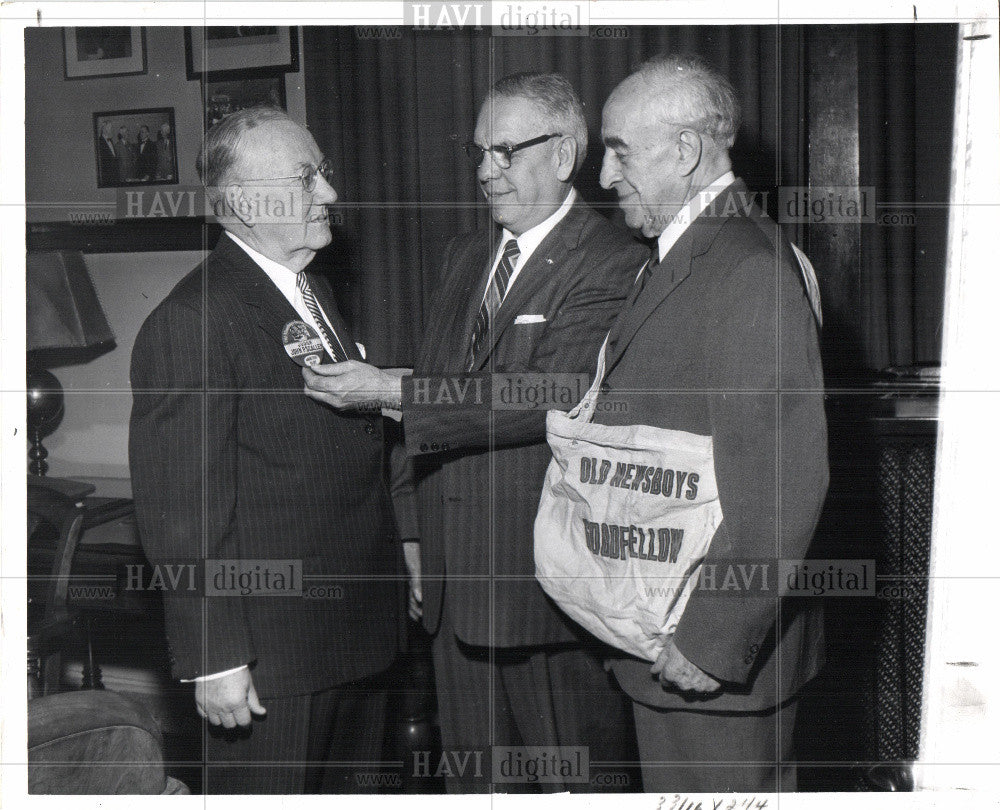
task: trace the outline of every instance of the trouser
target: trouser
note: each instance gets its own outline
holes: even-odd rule
[[[749,713],[664,710],[633,701],[633,710],[641,763],[644,791],[653,793],[746,792],[755,793],[796,790],[796,773],[793,758],[793,737],[797,700],[793,699],[774,709]]]
[[[218,794],[376,793],[371,774],[392,770],[381,766],[386,730],[387,691],[381,675],[310,694],[261,700],[267,711],[266,716],[253,719],[250,729],[225,730],[209,727],[205,737],[204,793]]]
[[[455,637],[446,612],[432,646],[442,741],[442,759],[427,770],[444,776],[449,793],[483,792],[636,791],[640,789],[632,723],[626,698],[603,667],[596,641],[592,651],[577,645],[554,645],[541,647],[495,648],[466,645]],[[556,763],[542,751],[497,750],[493,747],[560,746]],[[544,769],[569,772],[541,775]],[[573,747],[581,747],[579,759]]]

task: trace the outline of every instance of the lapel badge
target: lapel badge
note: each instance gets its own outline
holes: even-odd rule
[[[301,320],[292,320],[285,324],[282,330],[282,342],[286,352],[292,360],[303,367],[316,365],[322,363],[325,351],[321,338],[313,327]]]

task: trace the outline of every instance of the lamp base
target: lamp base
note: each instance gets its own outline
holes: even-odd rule
[[[45,369],[29,367],[27,375],[27,423],[29,434],[32,438],[32,446],[28,453],[30,461],[29,472],[34,475],[45,476],[49,466],[45,460],[49,454],[42,444],[42,439],[50,434],[55,428],[63,414],[64,402],[63,389],[55,375]]]
[[[49,468],[49,466],[45,460],[48,456],[48,452],[42,443],[42,436],[40,431],[36,429],[33,433],[32,441],[33,443],[28,452],[28,456],[31,461],[28,468],[30,474],[38,476],[45,476]]]

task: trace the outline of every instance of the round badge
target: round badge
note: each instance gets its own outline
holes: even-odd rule
[[[311,325],[299,320],[294,320],[285,324],[282,331],[282,341],[286,352],[292,360],[301,366],[312,366],[322,363],[325,351],[322,341],[315,329]]]

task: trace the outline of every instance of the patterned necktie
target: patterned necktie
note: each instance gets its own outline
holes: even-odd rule
[[[331,336],[332,327],[328,329],[326,321],[319,307],[308,280],[306,272],[304,270],[297,273],[296,284],[304,303],[321,335],[325,340],[331,352],[333,361],[340,362],[346,359],[346,352],[344,352],[343,347],[335,333]],[[341,354],[338,354],[336,347],[340,347]]]
[[[514,265],[520,253],[516,240],[512,239],[505,244],[501,258],[493,275],[477,317],[470,344],[467,368],[472,371],[474,359],[487,339],[494,317],[502,302],[513,273]]]

